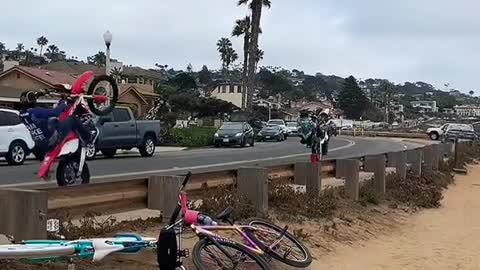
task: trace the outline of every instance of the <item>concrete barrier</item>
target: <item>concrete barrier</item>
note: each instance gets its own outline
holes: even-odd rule
[[[239,168],[237,178],[237,191],[239,195],[244,197],[251,201],[257,211],[264,213],[268,212],[268,170],[264,168],[254,167],[249,168]]]
[[[434,155],[433,148],[430,144],[429,146],[425,146],[423,149],[423,168],[428,171],[431,171],[433,166]]]
[[[345,188],[346,194],[350,199],[354,200],[358,200],[359,198],[359,177],[360,161],[355,159],[349,159],[345,160],[340,160],[343,165],[345,169]]]
[[[16,243],[30,239],[46,239],[47,235],[46,229],[48,205],[48,197],[46,192],[30,190],[12,189],[0,189],[0,233],[11,235],[13,235]]]
[[[386,164],[386,159],[385,155],[379,155],[377,156],[369,156],[365,157],[364,166],[364,171],[367,172],[373,172],[374,174],[374,187],[376,192],[380,194],[384,194],[385,192],[385,186]]]
[[[443,161],[443,151],[442,151],[444,147],[440,144],[433,144],[432,147],[433,156],[432,165],[432,170],[434,171],[438,171],[439,169],[439,164],[442,159]]]
[[[407,155],[405,151],[401,151],[403,152],[392,152],[387,154],[388,163],[387,167],[394,167],[396,170],[396,174],[402,179],[406,179],[407,159]]]
[[[166,219],[170,218],[175,208],[178,203],[178,192],[183,179],[183,177],[173,176],[151,176],[148,182],[147,201],[147,208],[150,209],[159,210],[162,212],[162,216]]]
[[[421,176],[422,172],[422,170],[423,152],[421,148],[419,149],[414,149],[407,151],[407,162],[410,166],[411,171],[417,176]]]
[[[306,185],[307,173],[307,166],[309,166],[310,162],[299,162],[294,164],[294,183],[298,185]]]
[[[317,162],[319,163],[310,163],[307,167],[307,171],[306,169],[307,174],[306,183],[306,192],[314,196],[318,196],[320,194],[322,185],[321,180],[321,162]]]

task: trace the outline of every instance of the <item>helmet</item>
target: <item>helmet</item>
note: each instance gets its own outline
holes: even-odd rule
[[[36,107],[37,97],[35,93],[36,92],[31,91],[25,91],[21,93],[20,99],[20,103],[24,106],[29,108]]]

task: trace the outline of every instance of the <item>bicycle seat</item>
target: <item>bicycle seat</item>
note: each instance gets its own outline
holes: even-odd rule
[[[226,209],[221,212],[221,213],[217,215],[217,219],[220,220],[224,221],[228,221],[228,220],[234,211],[235,210],[231,207],[227,207]]]
[[[93,260],[94,262],[102,260],[104,258],[112,253],[120,251],[124,249],[124,245],[116,245],[112,242],[106,239],[93,239],[92,241],[92,245],[94,249],[94,253]]]

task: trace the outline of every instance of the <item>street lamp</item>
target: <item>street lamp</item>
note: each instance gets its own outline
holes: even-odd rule
[[[106,75],[110,75],[111,71],[110,54],[110,47],[113,37],[111,32],[110,31],[106,31],[103,35],[104,40],[106,47]]]

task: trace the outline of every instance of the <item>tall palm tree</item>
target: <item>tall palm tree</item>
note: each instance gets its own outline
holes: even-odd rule
[[[17,52],[21,53],[24,49],[24,47],[23,43],[17,43],[17,47],[16,48]]]
[[[221,38],[217,43],[217,49],[220,54],[220,56],[222,63],[222,70],[225,71],[227,64],[228,57],[227,57],[229,49],[233,48],[232,47],[232,44],[230,40],[227,38]]]
[[[120,82],[122,80],[123,74],[122,70],[120,68],[116,67],[114,67],[111,72],[112,77],[116,79],[117,82]]]
[[[263,60],[264,56],[264,52],[263,50],[258,48],[256,54],[256,62],[255,69],[256,71],[258,67],[258,63],[262,60]]]
[[[236,51],[231,47],[227,48],[225,59],[226,61],[226,69],[229,70],[230,65],[235,62],[238,58],[239,57]]]
[[[250,3],[249,6],[252,12],[250,44],[249,45],[249,55],[256,55],[258,47],[258,37],[260,33],[260,24],[263,6],[270,8],[271,6],[271,0],[239,0],[238,5],[242,5]],[[251,111],[253,103],[253,98],[255,83],[255,73],[256,57],[249,57],[248,73],[247,82],[247,110]]]
[[[472,96],[472,98],[475,92],[472,90],[469,91],[470,96]]]
[[[237,37],[244,36],[244,41],[243,50],[244,58],[243,67],[242,80],[243,88],[246,89],[248,69],[248,54],[250,38],[250,31],[251,23],[250,16],[246,16],[245,18],[236,20],[236,22],[232,34],[233,37]],[[245,109],[246,105],[246,93],[245,89],[242,93],[242,109]]]
[[[42,55],[43,49],[43,47],[47,45],[49,41],[48,40],[45,36],[42,36],[37,39],[37,45],[41,46],[40,47],[40,55]]]
[[[49,59],[53,61],[56,61],[60,52],[59,48],[54,44],[52,44],[47,47],[46,51],[49,55],[48,56]]]

